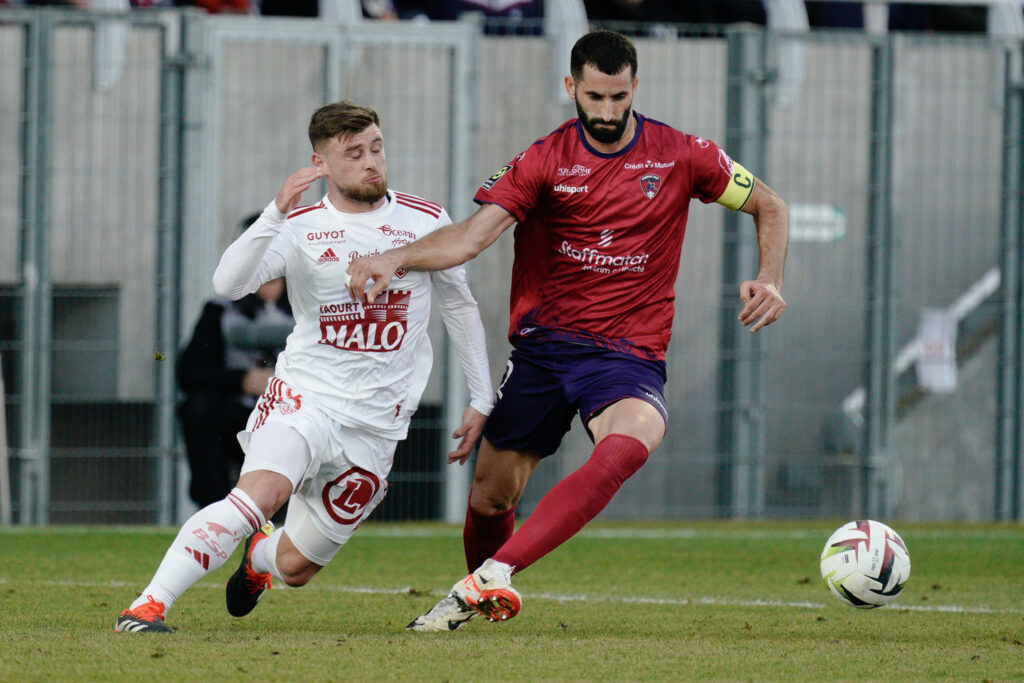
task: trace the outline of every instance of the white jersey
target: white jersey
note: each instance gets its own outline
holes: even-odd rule
[[[443,207],[413,195],[388,190],[386,204],[371,212],[346,214],[335,209],[326,196],[318,204],[297,209],[284,220],[273,201],[257,221],[225,251],[214,277],[214,286],[220,295],[238,299],[273,278],[284,277],[296,325],[276,363],[275,375],[345,426],[361,428],[390,439],[404,439],[433,365],[428,329],[432,289],[438,293],[442,315],[469,384],[472,406],[484,414],[490,413],[493,398],[485,347],[484,330],[462,266],[436,272],[398,271],[389,286],[371,305],[351,300],[345,286],[345,272],[352,259],[376,254],[413,241],[451,222]]]

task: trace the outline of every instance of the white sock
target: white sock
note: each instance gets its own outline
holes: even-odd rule
[[[257,530],[266,521],[261,511],[246,493],[235,487],[225,499],[205,507],[187,520],[167,551],[150,583],[130,607],[134,608],[147,602],[149,595],[158,602],[163,603],[167,612],[181,594],[200,579],[224,565],[230,556],[242,541]]]
[[[253,548],[250,557],[250,564],[253,570],[258,573],[269,573],[283,582],[283,579],[276,563],[277,548],[284,532],[284,528],[277,528],[270,536],[258,542]]]

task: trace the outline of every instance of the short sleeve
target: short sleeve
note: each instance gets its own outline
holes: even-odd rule
[[[735,210],[742,208],[753,190],[754,177],[747,170],[733,160],[726,152],[713,142],[699,137],[692,137],[690,141],[694,173],[694,184],[693,195],[704,203],[717,202],[728,208]]]
[[[484,181],[473,200],[479,204],[497,204],[514,216],[518,221],[522,221],[540,200],[543,174],[543,157],[536,144],[532,148],[522,152]]]

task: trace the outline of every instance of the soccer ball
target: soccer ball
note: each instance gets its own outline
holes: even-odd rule
[[[836,530],[826,542],[820,558],[821,574],[831,593],[843,603],[859,608],[868,609],[885,605],[893,601],[900,592],[910,575],[911,565],[906,545],[897,533],[885,524],[871,520],[850,521]]]

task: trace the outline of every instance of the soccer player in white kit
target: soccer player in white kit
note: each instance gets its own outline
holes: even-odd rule
[[[432,292],[437,292],[443,319],[467,379],[471,399],[453,436],[461,441],[447,457],[449,463],[467,460],[493,404],[483,325],[461,266],[436,273],[405,271],[395,273],[392,286],[371,305],[352,300],[345,286],[349,261],[408,243],[452,222],[439,204],[389,189],[380,119],[374,110],[345,101],[324,106],[313,114],[309,127],[313,166],[293,173],[256,222],[225,251],[213,277],[217,295],[237,300],[273,278],[286,277],[295,324],[267,387],[239,437],[246,454],[238,483],[226,498],[200,510],[184,523],[148,586],[116,620],[115,632],[170,632],[164,621],[168,609],[188,587],[224,564],[246,538],[242,561],[225,588],[227,608],[235,616],[243,616],[253,609],[274,576],[290,586],[303,586],[328,563],[385,496],[397,442],[404,438],[429,374],[433,356],[427,332]],[[327,195],[316,205],[296,208],[302,194],[320,177],[326,179]],[[267,521],[288,500],[286,523],[277,530]]]

